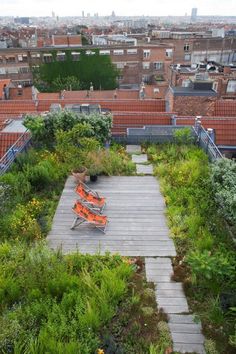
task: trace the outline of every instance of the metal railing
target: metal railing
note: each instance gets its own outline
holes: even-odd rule
[[[193,127],[193,131],[194,131],[197,137],[197,142],[200,147],[207,153],[211,161],[213,161],[220,158],[223,158],[223,156],[218,148],[215,144],[209,132],[204,129],[201,124],[202,123],[197,121]]]
[[[19,153],[26,150],[30,143],[31,139],[31,135],[29,131],[27,129],[27,131],[20,135],[19,137],[14,143],[6,152],[2,157],[0,160],[0,175],[3,175],[10,167],[15,160]],[[1,132],[0,134],[0,141],[1,139]]]

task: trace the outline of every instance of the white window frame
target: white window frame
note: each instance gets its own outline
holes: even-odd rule
[[[116,49],[118,50],[113,50],[113,55],[124,55],[124,50],[122,49]]]
[[[218,83],[219,82],[215,81],[213,83],[212,89],[216,92],[218,92]]]
[[[182,85],[180,86],[185,87],[189,87],[191,82],[191,80],[189,79],[185,79],[182,81]]]
[[[116,62],[115,64],[118,70],[119,69],[123,69],[125,67],[126,63],[122,62]]]
[[[101,55],[110,55],[110,50],[100,50],[99,53]]]
[[[146,70],[150,69],[150,62],[143,62],[142,65],[144,70]]]
[[[184,61],[191,61],[191,54],[189,53],[185,53],[184,56]]]
[[[173,54],[173,49],[166,49],[166,57],[171,58],[172,58]]]
[[[229,80],[228,81],[226,91],[228,93],[236,93],[236,80],[232,79],[231,79]]]
[[[151,50],[149,49],[143,49],[143,58],[147,59],[150,58],[151,52]]]
[[[162,70],[164,69],[164,63],[159,61],[157,62],[153,62],[154,71],[155,70],[159,70],[157,71]]]
[[[185,43],[184,46],[184,52],[189,52],[190,50],[190,44],[189,43]]]
[[[127,49],[127,55],[136,55],[137,53],[137,49]]]

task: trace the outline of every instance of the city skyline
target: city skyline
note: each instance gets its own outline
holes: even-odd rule
[[[92,17],[96,12],[101,16],[110,16],[113,10],[117,16],[183,16],[187,13],[190,17],[192,8],[198,8],[198,16],[236,16],[235,0],[226,0],[222,3],[218,3],[212,0],[206,2],[203,0],[194,1],[180,0],[177,2],[174,0],[169,0],[164,3],[159,4],[154,0],[150,0],[147,7],[142,1],[137,2],[136,0],[120,0],[118,5],[106,0],[100,0],[99,3],[94,0],[90,0],[81,5],[76,0],[70,0],[60,3],[56,0],[1,0],[1,16],[28,16],[30,17],[51,16],[53,10],[57,16],[81,16],[83,10],[86,17],[89,12]]]

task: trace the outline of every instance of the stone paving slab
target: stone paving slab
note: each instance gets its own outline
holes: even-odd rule
[[[129,154],[141,153],[141,146],[139,145],[126,145],[126,152]]]
[[[182,305],[162,305],[164,306],[160,306],[164,311],[165,313],[170,314],[174,314],[178,313],[180,314],[189,312],[189,310],[188,306]],[[158,303],[158,298],[157,301]],[[172,336],[172,333],[171,334]]]
[[[204,346],[202,344],[198,344],[188,343],[189,344],[183,343],[174,343],[173,346],[173,350],[178,352],[185,353],[192,353],[205,354]]]
[[[161,297],[161,296],[157,294],[157,299],[160,306],[164,306],[168,305],[175,306],[173,305],[181,306],[185,306],[187,309],[188,305],[185,297],[175,297],[177,298],[169,297]]]
[[[170,290],[183,290],[183,288],[182,283],[178,283],[173,281],[174,282],[160,282],[156,284],[157,293],[160,290],[165,290],[163,289]]]
[[[182,333],[197,334],[201,334],[201,331],[202,329],[200,324],[192,324],[188,323],[188,324],[185,323],[183,324],[169,323],[169,327],[172,333],[174,332],[177,333]]]
[[[139,174],[152,175],[153,173],[153,167],[152,165],[148,165],[136,164],[136,168],[137,174]]]
[[[161,298],[162,297],[166,297],[171,298],[169,297],[178,298],[185,298],[185,294],[184,294],[183,290],[164,289],[162,290],[156,290],[156,294],[157,294],[156,296]]]
[[[168,316],[169,320],[168,322],[170,323],[181,324],[195,324],[194,317],[193,315],[183,315],[171,314]],[[200,325],[200,323],[197,324]]]
[[[172,332],[172,337],[174,342],[178,343],[193,344],[203,344],[204,342],[204,336],[201,334],[183,333],[178,333]]]
[[[132,161],[135,163],[140,163],[138,164],[146,163],[148,161],[147,156],[146,154],[134,155],[133,153],[132,157]]]

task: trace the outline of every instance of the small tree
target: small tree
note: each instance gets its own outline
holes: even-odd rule
[[[79,90],[80,88],[80,83],[77,77],[73,76],[69,76],[65,77],[58,76],[52,83],[52,87],[55,91],[70,90]]]

